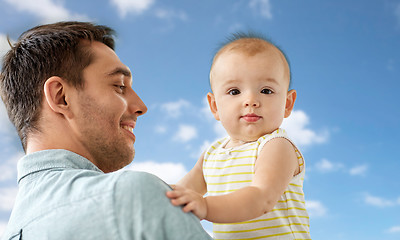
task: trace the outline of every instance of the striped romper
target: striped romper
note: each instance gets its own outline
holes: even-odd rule
[[[229,136],[212,144],[205,153],[203,164],[203,172],[206,183],[209,196],[215,196],[229,193],[244,187],[250,185],[253,177],[255,161],[265,143],[275,138],[284,138],[289,140],[293,144],[298,158],[298,162],[301,172],[293,177],[288,187],[280,198],[278,202],[271,211],[257,218],[245,222],[226,224],[213,223],[213,234],[215,239],[269,239],[273,240],[278,239],[310,239],[309,228],[309,218],[306,210],[303,189],[303,182],[305,174],[305,163],[302,154],[288,137],[284,129],[278,129],[272,133],[264,135],[254,142],[247,143],[243,145],[231,148],[224,148],[229,140]]]

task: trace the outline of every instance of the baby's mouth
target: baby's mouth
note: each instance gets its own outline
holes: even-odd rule
[[[258,120],[262,118],[262,117],[257,115],[253,113],[249,114],[247,114],[241,117],[243,119],[247,122],[257,122]]]

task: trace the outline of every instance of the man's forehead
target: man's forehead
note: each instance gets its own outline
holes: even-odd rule
[[[92,64],[102,64],[104,68],[103,70],[109,74],[111,75],[120,74],[127,76],[131,76],[131,72],[129,68],[124,64],[122,63],[117,55],[114,51],[114,50],[109,47],[101,42],[93,41],[90,45],[90,53],[92,56]]]

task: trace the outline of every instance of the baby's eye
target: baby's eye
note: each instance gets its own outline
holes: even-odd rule
[[[236,95],[240,94],[240,91],[237,89],[232,89],[228,91],[228,94],[232,95]]]
[[[261,93],[266,94],[271,94],[274,92],[272,90],[265,88],[267,89],[263,89],[262,88]]]

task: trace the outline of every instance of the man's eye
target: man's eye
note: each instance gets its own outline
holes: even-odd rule
[[[240,94],[240,91],[237,89],[232,89],[228,91],[228,94],[232,95],[236,95]]]
[[[126,86],[120,85],[113,85],[121,92],[123,92],[126,88]]]
[[[262,88],[261,93],[266,94],[271,94],[274,92],[272,90],[268,89],[263,89]]]

